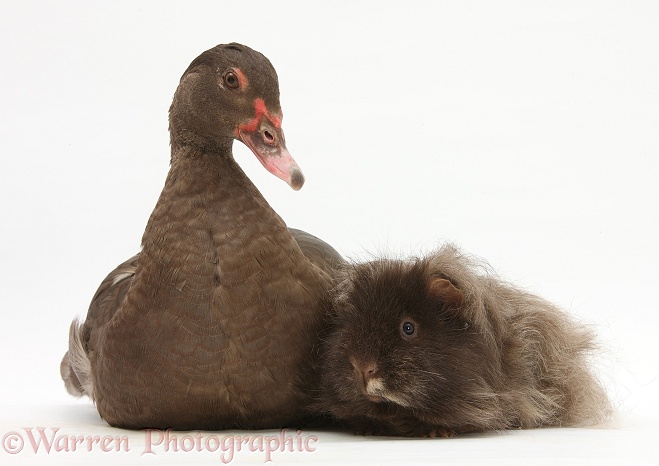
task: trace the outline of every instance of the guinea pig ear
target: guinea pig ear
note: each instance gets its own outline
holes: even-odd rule
[[[464,303],[464,296],[463,292],[447,279],[435,276],[430,278],[428,285],[428,292],[431,296],[444,302],[446,307],[455,308],[459,308]]]

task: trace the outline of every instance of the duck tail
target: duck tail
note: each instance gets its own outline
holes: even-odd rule
[[[80,397],[86,395],[93,400],[93,384],[91,374],[91,366],[89,358],[85,351],[82,343],[81,334],[82,326],[77,318],[71,324],[69,334],[69,349],[65,354],[60,365],[60,372],[66,388],[69,394],[76,397]]]

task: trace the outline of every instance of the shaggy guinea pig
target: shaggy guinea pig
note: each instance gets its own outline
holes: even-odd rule
[[[346,267],[333,297],[333,326],[325,339],[321,391],[317,408],[352,426],[356,431],[364,434],[432,437],[497,429],[582,425],[602,420],[609,414],[609,403],[604,391],[588,367],[589,356],[595,348],[593,335],[549,302],[504,283],[484,265],[462,254],[455,246],[447,245],[428,257],[409,261],[381,259]]]

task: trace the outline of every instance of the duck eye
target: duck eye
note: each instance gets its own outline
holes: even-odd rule
[[[409,321],[406,321],[402,323],[401,329],[404,335],[409,336],[414,336],[416,332],[416,329],[414,323]]]
[[[235,72],[231,71],[228,71],[224,74],[223,79],[224,83],[227,88],[232,89],[236,89],[239,87],[240,83],[238,77]]]

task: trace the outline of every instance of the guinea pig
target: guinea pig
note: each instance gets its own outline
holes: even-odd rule
[[[588,367],[589,359],[596,347],[593,334],[551,303],[502,281],[484,264],[463,254],[454,245],[446,245],[427,257],[407,261],[383,259],[345,266],[332,299],[332,327],[324,337],[321,391],[316,408],[363,434],[432,437],[501,429],[583,425],[603,420],[610,413],[610,404],[603,388]]]

